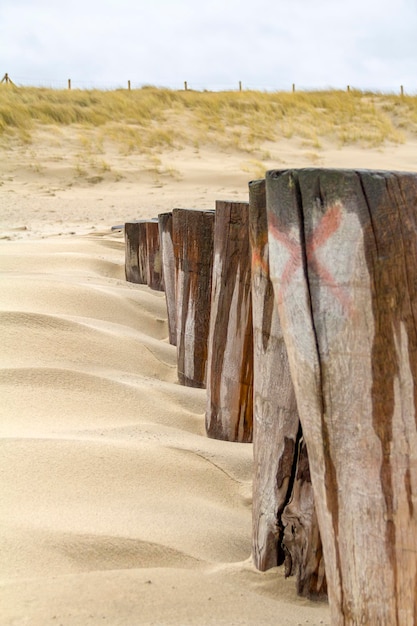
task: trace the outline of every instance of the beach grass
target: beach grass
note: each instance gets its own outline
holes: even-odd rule
[[[298,138],[305,147],[315,152],[320,150],[324,141],[330,141],[341,147],[348,144],[374,148],[389,143],[398,144],[404,142],[408,135],[417,135],[417,96],[382,94],[358,91],[266,92],[245,91],[215,92],[177,91],[149,86],[134,90],[101,91],[97,90],[58,90],[0,85],[0,136],[3,143],[9,137],[16,137],[28,144],[41,126],[76,126],[81,130],[88,129],[89,140],[97,148],[105,141],[110,141],[117,145],[121,153],[155,153],[168,149],[178,149],[187,145],[198,147],[212,144],[223,150],[236,150],[258,156],[270,142]]]

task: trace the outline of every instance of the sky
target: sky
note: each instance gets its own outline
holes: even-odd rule
[[[108,89],[126,86],[130,79],[132,88],[148,85],[164,86],[174,89],[182,89],[186,80],[189,88],[200,90],[222,90],[237,89],[241,80],[242,89],[291,90],[293,83],[298,89],[351,88],[398,93],[402,84],[406,93],[417,94],[417,0],[257,0],[253,2],[234,0],[77,0],[0,0],[0,79],[6,72],[16,84],[63,88],[71,78],[73,87]]]

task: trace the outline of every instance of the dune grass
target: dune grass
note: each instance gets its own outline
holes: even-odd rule
[[[73,125],[94,134],[96,147],[107,141],[115,143],[123,154],[147,152],[155,153],[188,145],[196,147],[212,144],[223,150],[235,149],[262,158],[268,143],[297,137],[306,148],[320,150],[323,141],[329,140],[340,146],[357,143],[362,147],[377,147],[389,143],[402,143],[408,134],[417,134],[417,97],[367,93],[353,90],[345,92],[335,90],[291,93],[283,92],[269,93],[248,91],[236,92],[209,92],[179,91],[150,87],[130,91],[124,90],[107,91],[91,90],[57,90],[0,85],[0,138],[15,137],[29,144],[33,135],[42,125]]]

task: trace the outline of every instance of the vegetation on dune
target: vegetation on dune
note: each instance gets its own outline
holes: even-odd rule
[[[107,91],[57,90],[0,85],[0,136],[16,136],[29,143],[32,133],[44,125],[76,125],[95,134],[97,144],[104,140],[116,143],[124,153],[161,150],[189,145],[195,146],[213,144],[220,147],[255,153],[270,142],[293,138],[299,138],[306,147],[319,149],[323,140],[330,140],[338,145],[355,144],[365,147],[378,147],[387,142],[401,143],[405,140],[406,133],[417,134],[417,97],[388,95],[356,91],[284,92],[269,93],[248,91],[236,92],[207,92],[179,91],[150,87],[130,91],[126,90]]]

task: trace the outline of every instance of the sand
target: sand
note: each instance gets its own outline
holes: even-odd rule
[[[169,345],[164,294],[124,282],[124,233],[111,227],[177,207],[212,208],[216,199],[247,200],[248,168],[241,154],[216,153],[214,149],[196,152],[189,148],[160,156],[159,172],[144,171],[134,159],[109,152],[104,156],[110,165],[95,181],[92,171],[79,176],[74,166],[74,152],[59,151],[47,135],[33,148],[10,147],[0,160],[0,334],[1,430],[0,481],[0,624],[29,626],[102,624],[209,625],[314,625],[331,623],[328,606],[296,597],[294,579],[285,580],[282,568],[257,573],[251,562],[251,504],[252,446],[207,439],[204,429],[205,391],[185,388],[177,384],[175,348]],[[417,145],[412,141],[373,152],[352,148],[341,151],[329,146],[310,156],[294,141],[274,146],[267,168],[314,165],[417,170]]]

